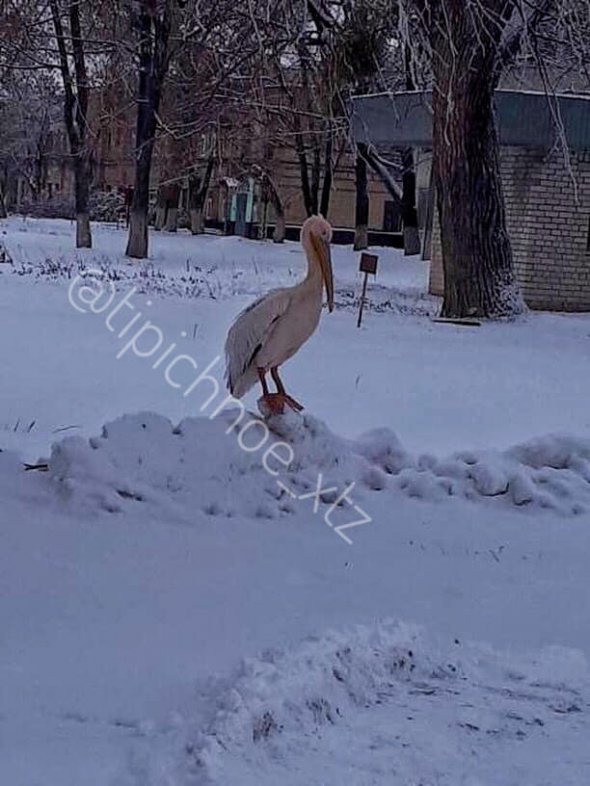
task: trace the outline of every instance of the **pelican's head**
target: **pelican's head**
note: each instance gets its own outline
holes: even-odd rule
[[[333,312],[334,302],[334,291],[330,244],[332,237],[332,229],[328,221],[321,216],[315,215],[310,217],[304,222],[301,232],[301,242],[304,247],[319,266],[325,286],[329,311]]]

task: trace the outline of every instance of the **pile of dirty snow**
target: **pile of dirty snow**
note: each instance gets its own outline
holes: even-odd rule
[[[537,655],[517,657],[476,645],[433,641],[421,629],[391,622],[326,634],[306,641],[293,651],[272,651],[246,662],[228,679],[203,685],[184,715],[177,715],[168,726],[153,729],[137,749],[126,783],[144,786],[172,783],[182,786],[212,786],[238,783],[242,786],[319,786],[326,783],[375,784],[442,784],[446,786],[513,783],[522,786],[587,782],[590,765],[584,742],[590,730],[588,715],[590,684],[586,661],[579,652],[552,647]]]

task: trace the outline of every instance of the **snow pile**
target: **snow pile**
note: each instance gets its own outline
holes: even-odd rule
[[[105,426],[99,438],[69,437],[54,445],[49,463],[50,475],[62,495],[87,507],[116,512],[128,505],[149,502],[186,520],[186,510],[230,518],[237,515],[270,520],[294,512],[297,501],[308,500],[308,505],[336,507],[336,514],[365,501],[369,492],[393,489],[415,498],[436,503],[452,497],[474,500],[500,499],[511,505],[535,509],[549,509],[574,516],[590,508],[590,441],[566,436],[549,436],[519,445],[507,451],[464,452],[442,460],[426,454],[415,457],[406,451],[393,432],[385,429],[370,431],[354,442],[340,438],[313,416],[289,414],[272,420],[268,425],[249,413],[241,420],[238,410],[226,410],[214,418],[187,418],[176,427],[166,418],[150,413],[124,416]]]
[[[227,410],[212,418],[187,418],[176,427],[167,418],[151,413],[124,416],[105,426],[99,438],[69,437],[54,445],[49,463],[50,477],[62,496],[83,507],[118,512],[127,505],[147,502],[186,520],[187,511],[218,517],[242,516],[269,519],[293,512],[296,499],[317,499],[318,504],[333,504],[341,491],[370,468],[366,461],[349,449],[346,442],[332,434],[325,425],[310,416],[285,415],[274,420],[271,431],[262,421],[248,414],[241,420],[239,410]]]
[[[584,513],[590,506],[590,441],[567,436],[550,435],[515,446],[507,451],[473,451],[460,453],[443,460],[427,455],[420,456],[412,467],[401,469],[396,480],[397,486],[410,496],[432,500],[442,499],[446,496],[459,496],[468,499],[497,497],[512,505],[538,509],[553,509],[565,515]]]
[[[582,743],[590,728],[586,710],[590,696],[586,659],[576,651],[550,647],[538,655],[516,658],[480,645],[435,642],[418,628],[388,621],[374,627],[360,627],[309,639],[290,652],[274,651],[244,662],[229,679],[203,685],[188,717],[177,716],[168,728],[153,729],[141,745],[126,783],[153,786],[168,783],[204,786],[238,783],[242,786],[269,784],[318,784],[348,782],[354,784],[487,784],[493,781],[475,778],[502,761],[503,775],[493,783],[582,783]],[[552,754],[559,749],[560,761]]]

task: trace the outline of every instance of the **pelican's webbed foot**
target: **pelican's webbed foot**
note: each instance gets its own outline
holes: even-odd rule
[[[303,410],[303,406],[289,395],[281,393],[268,393],[259,398],[257,402],[259,410],[264,417],[268,417],[285,414],[285,406],[294,411],[299,412]]]

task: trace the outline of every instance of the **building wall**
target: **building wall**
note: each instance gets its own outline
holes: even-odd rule
[[[307,219],[301,187],[299,164],[289,149],[275,149],[272,159],[264,163],[275,184],[284,203],[286,224],[299,226]],[[354,229],[355,223],[355,207],[356,195],[354,161],[353,155],[345,154],[341,156],[337,167],[334,171],[329,206],[328,218],[334,227]],[[382,183],[372,172],[368,172],[369,212],[369,229],[383,231],[385,203],[390,197]],[[223,166],[216,177],[231,175],[232,171],[224,171]],[[221,218],[223,215],[207,215],[208,218]],[[220,204],[217,210],[222,210],[221,204],[214,201],[214,205]]]
[[[214,170],[205,211],[205,219],[222,223],[225,217],[227,191],[220,185],[223,178],[241,179],[247,175],[252,164],[259,163],[269,172],[283,200],[287,225],[300,226],[307,217],[302,196],[299,163],[294,149],[279,138],[258,127],[250,116],[243,119],[253,133],[247,134],[241,126],[225,128],[220,139],[216,141],[222,163]],[[93,132],[89,139],[94,166],[93,192],[117,192],[135,183],[135,106],[126,104],[123,97],[115,93],[97,91],[90,94],[89,122]],[[150,183],[154,193],[160,183],[177,180],[183,190],[182,207],[186,206],[189,168],[195,166],[204,171],[212,148],[212,140],[205,134],[177,140],[168,135],[158,139],[154,151]],[[334,152],[336,167],[333,175],[328,218],[335,228],[355,229],[355,159],[351,150]],[[73,173],[64,126],[60,115],[54,130],[51,155],[48,159],[48,172],[42,196],[50,202],[67,201],[73,205],[74,186]],[[369,230],[384,230],[385,206],[390,198],[382,182],[368,169],[369,211]],[[23,179],[21,199],[26,198],[26,184]],[[389,158],[395,160],[397,153],[392,153]],[[274,221],[270,210],[269,222]]]
[[[590,152],[570,153],[571,172],[567,170],[561,154],[520,148],[502,148],[501,153],[502,178],[507,214],[507,226],[512,245],[516,275],[527,304],[530,308],[565,311],[590,311],[590,252],[589,248],[590,216]],[[430,292],[443,295],[444,283],[439,228],[435,213],[430,284]]]

